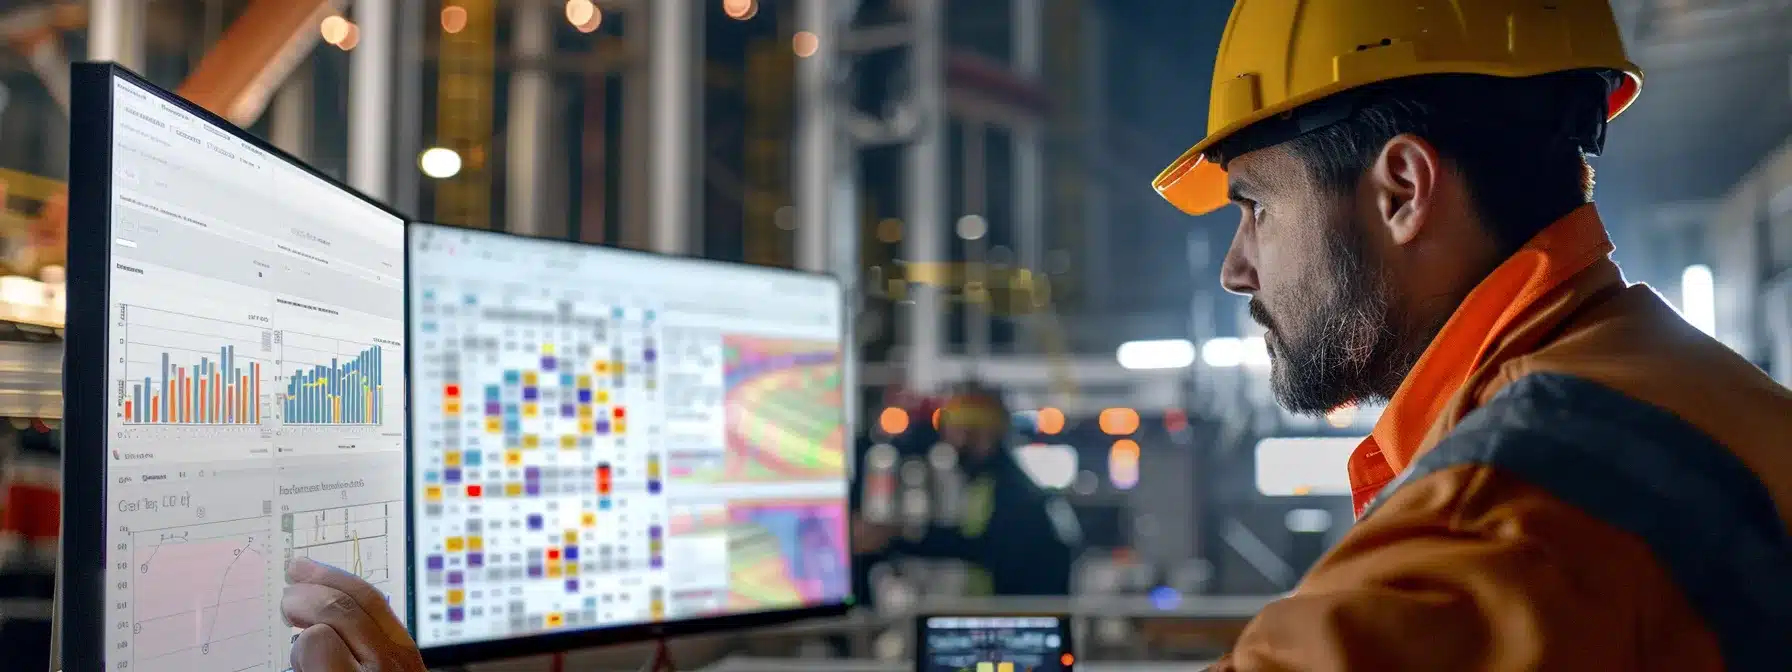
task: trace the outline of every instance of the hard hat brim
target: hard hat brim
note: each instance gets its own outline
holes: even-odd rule
[[[1288,112],[1308,103],[1342,93],[1356,87],[1340,85],[1318,89],[1301,96],[1293,97],[1279,105],[1264,109],[1209,135],[1187,150],[1153,180],[1153,188],[1160,196],[1186,214],[1197,216],[1212,213],[1229,204],[1227,174],[1223,167],[1207,159],[1205,153],[1216,144],[1252,125],[1265,119]],[[1615,119],[1638,98],[1642,82],[1641,69],[1627,62],[1615,69],[1623,75],[1618,86],[1608,97],[1607,120]],[[1509,73],[1440,68],[1439,72],[1418,74],[1444,74],[1455,72],[1501,76],[1524,76],[1543,73]]]

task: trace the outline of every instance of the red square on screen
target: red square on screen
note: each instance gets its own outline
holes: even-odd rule
[[[546,551],[547,560],[556,560],[560,559],[561,551],[556,548],[551,548]]]
[[[452,397],[458,397],[460,394],[460,386],[456,384],[445,385],[444,392],[445,396]]]
[[[620,406],[614,408],[613,412],[613,416],[618,419],[624,418],[626,414],[624,408]]]
[[[483,490],[482,486],[477,484],[476,484],[466,486],[466,496],[474,498],[481,497]]]

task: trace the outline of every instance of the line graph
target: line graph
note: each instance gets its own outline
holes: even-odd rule
[[[268,663],[268,536],[261,519],[243,519],[133,533],[133,634],[134,672],[220,670],[228,672],[259,667]]]
[[[403,500],[293,512],[282,516],[282,531],[289,536],[287,547],[293,557],[304,557],[352,572],[389,596],[389,584],[394,578],[389,563],[393,515],[403,515]]]

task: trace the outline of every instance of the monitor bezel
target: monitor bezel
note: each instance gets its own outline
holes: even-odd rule
[[[420,647],[425,664],[433,668],[615,645],[786,624],[803,620],[846,615],[856,600],[850,590],[841,601],[801,607],[605,627],[601,626],[491,640]],[[694,255],[651,252],[602,243],[532,236],[510,232],[413,221],[406,227],[404,283],[406,294],[405,326],[408,345],[412,332],[412,238],[422,232],[472,233],[512,238],[543,246],[610,251],[649,259],[678,260],[711,266],[760,269],[789,276],[826,280],[835,287],[841,303],[840,342],[842,367],[851,367],[851,299],[841,278],[832,274],[701,257]],[[414,554],[406,562],[412,596],[407,617],[415,635],[423,625],[418,619],[418,584],[420,573],[415,561],[416,505],[406,507],[406,532],[413,537],[406,547]],[[415,414],[407,412],[406,450],[407,501],[415,498]],[[851,425],[850,394],[841,407],[841,418],[849,442],[855,429]],[[849,494],[845,500],[850,516],[851,446],[846,446],[848,463],[843,477]],[[407,347],[405,366],[406,383],[411,380],[415,350]],[[847,568],[849,577],[856,562],[848,552]],[[851,540],[850,521],[844,535],[850,550]],[[406,405],[410,409],[411,386],[407,384]]]
[[[83,62],[72,65],[69,147],[68,282],[63,379],[64,418],[62,535],[59,568],[62,585],[57,617],[61,625],[61,662],[66,672],[103,672],[105,663],[104,641],[107,570],[108,440],[111,406],[105,399],[110,315],[110,293],[114,83],[119,78],[155,97],[392,216],[400,227],[411,219],[395,209],[339,181],[222,118],[112,62]]]
[[[1022,612],[1004,613],[982,612],[930,612],[913,615],[913,650],[916,670],[927,670],[930,652],[927,647],[928,621],[934,618],[1051,618],[1057,621],[1062,644],[1061,650],[1072,655],[1072,664],[1062,666],[1065,672],[1073,672],[1081,661],[1081,656],[1076,647],[1073,615],[1065,612]]]

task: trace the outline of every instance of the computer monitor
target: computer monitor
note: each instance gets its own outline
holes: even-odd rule
[[[73,69],[70,187],[70,286],[65,366],[65,669],[117,672],[224,672],[286,669],[293,631],[279,614],[286,561],[301,555],[354,572],[384,591],[399,614],[407,613],[404,447],[403,221],[399,216],[182,99],[110,64],[80,64]]]
[[[465,229],[413,224],[407,234],[412,427],[414,630],[427,663],[438,665],[844,613],[850,599],[847,440],[842,392],[844,303],[841,287],[832,277]]]

